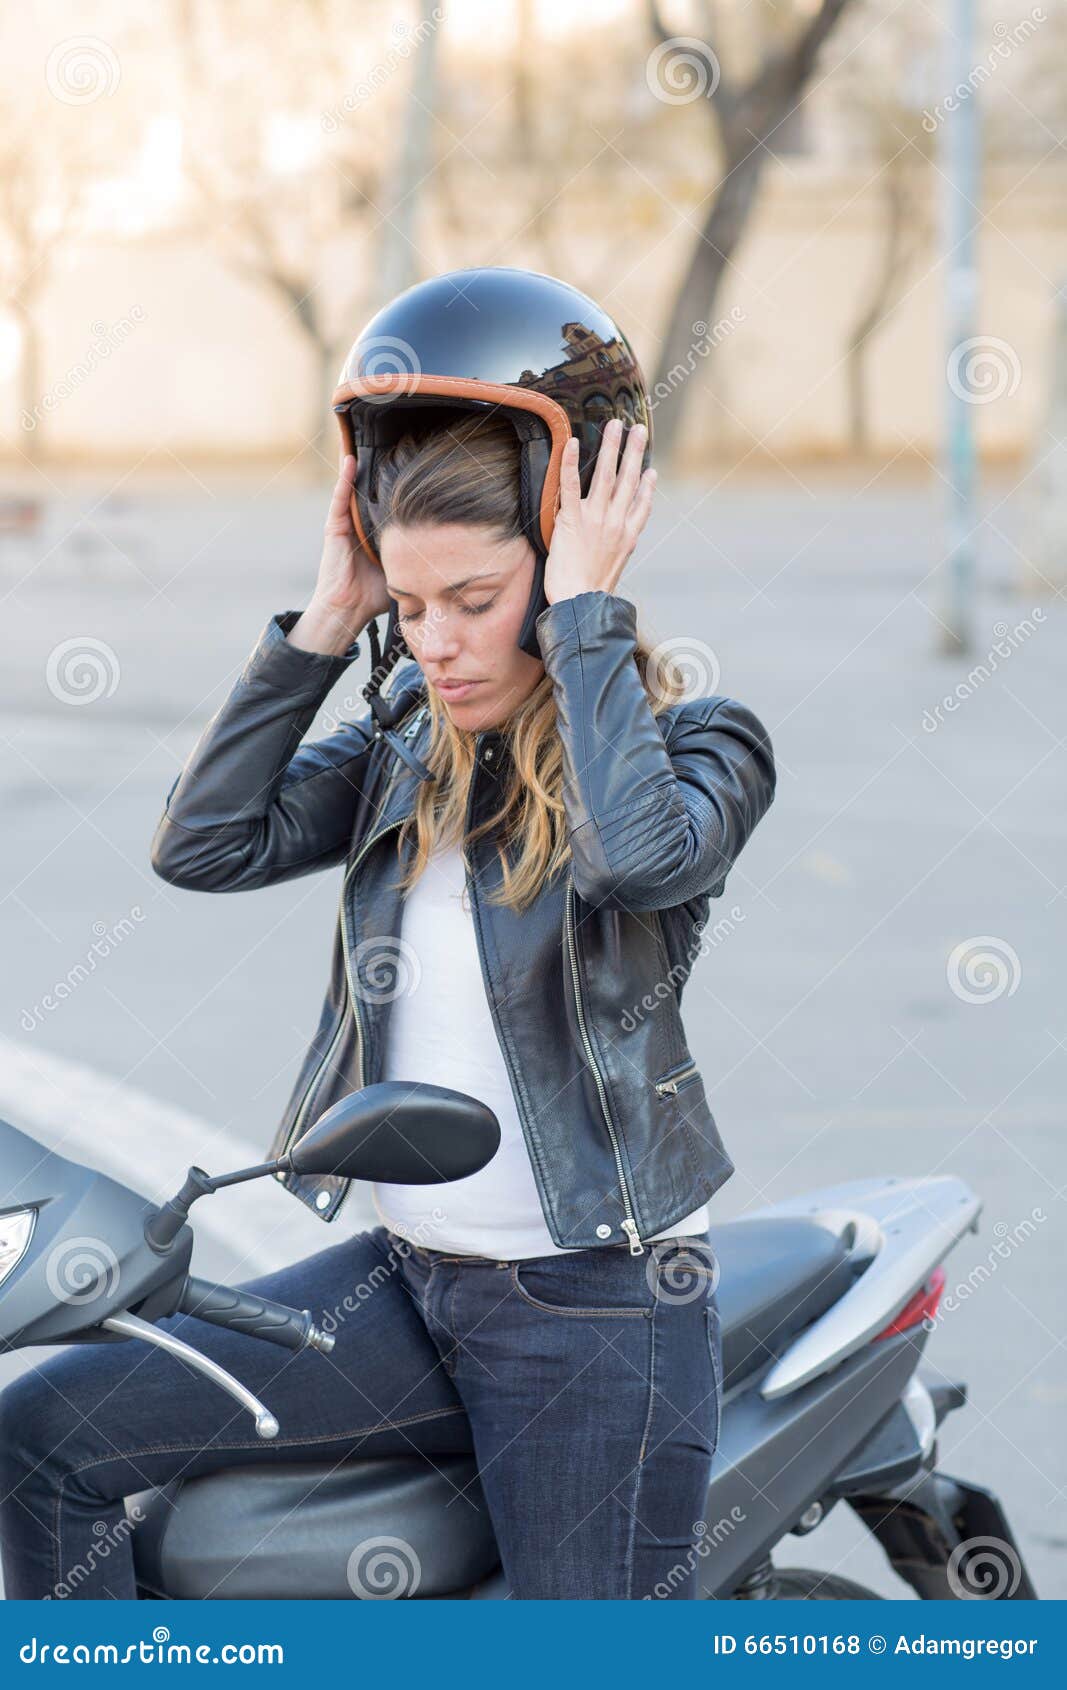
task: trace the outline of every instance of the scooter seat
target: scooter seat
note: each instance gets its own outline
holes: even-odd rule
[[[132,1535],[138,1585],[153,1595],[175,1599],[380,1599],[402,1595],[420,1598],[463,1596],[498,1565],[498,1553],[472,1456],[439,1457],[433,1464],[412,1455],[354,1461],[338,1465],[297,1462],[237,1467],[176,1483],[138,1496],[142,1514]]]
[[[852,1284],[856,1269],[844,1241],[820,1224],[802,1217],[739,1219],[710,1227],[708,1240],[721,1269],[717,1295],[722,1326],[724,1382],[726,1389],[783,1354],[797,1334],[830,1308]]]

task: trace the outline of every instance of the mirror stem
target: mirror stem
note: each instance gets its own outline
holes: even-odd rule
[[[201,1169],[195,1166],[190,1168],[185,1182],[178,1194],[154,1212],[144,1224],[144,1237],[150,1248],[160,1253],[168,1251],[187,1220],[189,1208],[196,1199],[214,1189],[213,1180]]]
[[[215,1177],[210,1181],[211,1189],[217,1189],[270,1174],[282,1169],[288,1170],[289,1164],[288,1155],[284,1157],[249,1167],[227,1175]]]
[[[188,1219],[189,1208],[194,1201],[223,1187],[255,1178],[289,1167],[288,1156],[257,1165],[227,1175],[212,1177],[198,1167],[191,1167],[183,1186],[178,1194],[156,1210],[145,1223],[144,1236],[151,1249],[161,1253],[168,1251]]]

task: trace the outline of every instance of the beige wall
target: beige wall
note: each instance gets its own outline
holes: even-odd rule
[[[298,329],[269,293],[235,277],[208,247],[177,234],[70,249],[43,306],[43,430],[51,453],[80,460],[126,460],[167,448],[185,458],[249,453],[283,458],[299,448],[313,421],[315,366]],[[841,453],[846,441],[845,335],[871,278],[880,239],[880,206],[864,172],[853,178],[796,162],[767,178],[761,203],[723,288],[714,319],[736,321],[710,355],[693,359],[693,437],[703,448],[745,452],[750,444],[783,457]],[[1067,167],[1016,165],[987,175],[981,234],[978,333],[1006,342],[1020,372],[1016,392],[975,408],[980,445],[989,455],[1027,453],[1045,405],[1053,288],[1067,273]],[[878,453],[935,452],[945,387],[940,270],[928,250],[906,281],[906,294],[870,353],[871,426]],[[693,233],[670,214],[671,199],[696,223],[694,188],[667,182],[660,200],[624,174],[615,191],[640,234],[609,281],[590,274],[576,253],[569,275],[601,298],[631,336],[650,378],[658,332]],[[10,460],[21,443],[10,339],[0,345],[1,448]],[[430,269],[473,263],[428,240]],[[574,202],[570,226],[580,230],[604,210],[603,196],[586,209]],[[377,301],[372,281],[351,317],[351,335]],[[544,267],[536,252],[494,254],[494,261]],[[73,373],[102,341],[110,353],[85,375]],[[328,280],[338,297],[359,291],[337,274]],[[927,194],[938,178],[926,173]]]

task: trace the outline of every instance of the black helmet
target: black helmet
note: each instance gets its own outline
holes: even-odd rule
[[[447,425],[451,411],[499,411],[511,421],[520,442],[520,512],[523,531],[537,555],[533,587],[517,643],[529,655],[540,656],[534,623],[546,606],[542,577],[558,504],[562,448],[573,433],[579,439],[579,473],[583,496],[587,492],[605,424],[614,416],[622,419],[624,440],[629,427],[639,422],[649,429],[643,468],[652,458],[651,416],[643,376],[629,342],[610,316],[582,292],[557,278],[515,268],[481,267],[449,272],[409,287],[370,319],[354,343],[344,363],[332,402],[346,450],[357,457],[351,509],[356,533],[371,558],[379,561],[370,539],[384,514],[377,500],[376,456],[412,427],[415,408],[431,413],[424,420],[429,427]],[[384,732],[391,724],[377,689],[407,648],[398,629],[399,607],[391,600],[385,654],[379,652],[376,625],[370,627],[374,675],[365,693]],[[389,738],[413,768],[416,760],[389,734]]]

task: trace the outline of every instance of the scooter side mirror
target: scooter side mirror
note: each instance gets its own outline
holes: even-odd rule
[[[488,1107],[472,1097],[447,1088],[415,1082],[389,1081],[376,1083],[343,1098],[326,1111],[280,1161],[297,1174],[336,1175],[368,1181],[418,1185],[441,1183],[471,1175],[489,1163],[500,1145],[499,1120]]]

